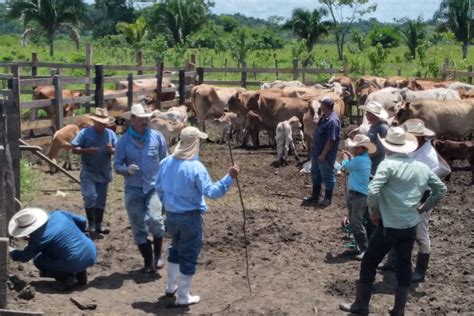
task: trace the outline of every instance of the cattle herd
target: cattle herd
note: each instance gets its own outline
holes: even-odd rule
[[[169,145],[173,144],[187,123],[189,111],[194,114],[201,129],[205,131],[207,122],[220,130],[219,142],[224,143],[232,136],[245,148],[260,146],[259,131],[267,131],[269,145],[277,148],[279,166],[286,163],[289,149],[296,153],[295,141],[301,141],[303,150],[311,153],[312,136],[322,114],[319,100],[325,97],[331,97],[335,103],[334,109],[343,123],[351,108],[351,104],[355,99],[358,105],[364,105],[371,101],[379,102],[390,115],[388,122],[392,124],[400,124],[411,118],[418,118],[424,121],[426,126],[435,132],[438,139],[433,143],[441,155],[449,162],[458,159],[467,159],[471,166],[474,182],[474,148],[471,140],[464,140],[474,133],[474,85],[451,81],[432,81],[396,76],[386,78],[371,76],[367,76],[354,80],[346,76],[334,76],[327,83],[307,86],[298,81],[275,81],[263,84],[259,90],[249,90],[239,87],[220,87],[204,84],[194,86],[191,91],[191,107],[181,106],[171,108],[165,112],[148,108],[154,113],[150,124],[153,129],[161,131]],[[69,127],[70,137],[62,137],[61,130],[55,133],[56,144],[52,152],[57,156],[58,148],[70,149],[69,138],[75,135]],[[127,104],[127,97],[104,100],[105,105],[109,110],[125,111]],[[133,88],[135,92],[156,87],[156,79],[134,80]],[[34,94],[36,98],[54,98],[54,87],[37,87]],[[154,104],[155,94],[134,97],[134,101],[146,104]],[[104,95],[127,90],[127,81],[117,83],[116,90],[105,90]],[[358,133],[367,133],[370,125],[364,117],[360,126],[355,129]],[[159,98],[163,101],[175,99],[175,93],[165,93]],[[171,80],[163,80],[163,87],[173,87]],[[69,115],[72,106],[65,106],[65,114]],[[64,90],[62,94],[75,95],[74,91]]]

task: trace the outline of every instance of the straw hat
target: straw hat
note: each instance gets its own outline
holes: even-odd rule
[[[411,134],[406,132],[402,127],[391,127],[388,129],[386,137],[382,138],[378,135],[379,140],[380,140],[384,147],[392,152],[399,153],[408,153],[412,152],[416,150],[418,146],[418,142],[415,136]]]
[[[89,118],[100,123],[110,125],[108,124],[113,124],[115,121],[116,120],[112,117],[110,117],[109,118],[107,109],[103,108],[96,108],[94,113],[88,115]]]
[[[410,119],[406,121],[405,121],[402,126],[408,132],[416,136],[427,137],[431,137],[435,136],[435,133],[431,130],[425,127],[425,125],[423,121],[419,119]]]
[[[376,146],[372,143],[371,142],[369,137],[365,135],[361,134],[357,134],[353,139],[348,138],[346,141],[346,147],[352,148],[355,147],[359,147],[359,146],[367,148],[369,154],[372,154],[376,152]]]
[[[48,214],[43,210],[39,208],[25,208],[14,215],[11,219],[9,223],[8,228],[9,233],[12,237],[19,238],[24,237],[29,235],[35,231],[46,223],[48,218]]]
[[[386,111],[381,103],[375,101],[371,101],[367,104],[359,107],[359,108],[366,111],[371,113],[376,116],[382,119],[387,119],[389,116],[388,112]]]
[[[133,104],[130,111],[124,113],[122,116],[125,119],[130,120],[131,116],[133,115],[140,118],[149,118],[151,117],[153,113],[149,112],[147,112],[141,103],[135,103],[137,104]]]

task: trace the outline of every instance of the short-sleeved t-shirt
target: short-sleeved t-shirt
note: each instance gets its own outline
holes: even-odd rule
[[[322,117],[319,122],[318,126],[315,130],[313,140],[313,150],[312,155],[313,159],[318,159],[318,157],[323,151],[327,141],[330,140],[334,141],[334,144],[331,149],[326,156],[326,160],[329,164],[333,165],[336,159],[338,147],[340,139],[340,120],[335,112],[331,112],[327,117]]]

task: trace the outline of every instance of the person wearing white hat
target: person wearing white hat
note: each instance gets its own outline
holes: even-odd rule
[[[411,281],[411,254],[416,236],[416,227],[419,221],[419,214],[429,210],[437,204],[446,193],[446,186],[427,165],[410,158],[407,154],[416,150],[418,143],[415,136],[407,132],[401,127],[391,127],[387,132],[387,136],[380,139],[387,152],[388,157],[381,162],[373,179],[369,184],[368,199],[369,214],[372,222],[378,226],[370,240],[369,245],[362,259],[359,277],[356,288],[356,301],[351,304],[341,304],[340,309],[353,313],[368,313],[371,294],[371,287],[376,275],[376,268],[390,249],[394,248],[398,259],[396,271],[397,283],[394,306],[390,311],[390,315],[403,315]],[[428,187],[433,191],[423,205],[419,206],[419,201]]]
[[[114,123],[114,118],[108,116],[108,109],[100,108],[96,108],[94,113],[87,116],[94,122],[93,126],[81,130],[71,142],[73,153],[81,155],[81,170],[80,175],[82,196],[89,227],[89,231],[99,234],[108,234],[110,231],[102,226],[106,204],[108,185],[112,179],[112,174],[111,159],[117,141],[117,137],[114,131],[105,127]]]
[[[131,121],[126,133],[117,141],[114,163],[114,168],[117,173],[123,175],[125,179],[125,206],[129,220],[133,237],[144,260],[143,273],[153,273],[164,266],[164,261],[162,257],[162,246],[165,229],[162,213],[162,205],[154,187],[160,161],[168,155],[168,149],[163,135],[158,131],[153,130],[148,126],[152,113],[146,112],[142,105],[138,103],[132,106],[130,111],[123,116]],[[153,236],[153,244],[148,238],[148,230]]]
[[[367,134],[373,144],[374,143],[376,146],[376,152],[370,155],[372,162],[371,174],[374,175],[380,162],[385,158],[385,150],[378,137],[379,136],[383,138],[385,137],[389,126],[386,120],[389,116],[388,112],[386,111],[381,103],[374,101],[369,101],[366,105],[358,107],[365,111],[365,115],[370,125],[370,127]]]
[[[218,181],[213,183],[209,173],[199,159],[200,139],[207,139],[207,134],[194,127],[186,127],[181,132],[179,141],[172,155],[164,159],[160,164],[156,182],[156,188],[166,211],[168,229],[172,240],[168,250],[168,278],[165,292],[167,296],[173,296],[177,292],[176,305],[183,305],[195,304],[200,302],[200,296],[190,294],[191,280],[196,271],[197,260],[203,243],[202,215],[209,210],[203,197],[215,199],[223,196],[228,190],[239,173],[239,167],[235,165],[230,167],[228,174]]]
[[[27,247],[22,250],[15,249],[10,251],[10,256],[14,261],[27,262],[32,259],[35,265],[39,270],[42,277],[53,277],[58,281],[62,289],[69,289],[77,284],[82,285],[87,285],[87,269],[95,264],[97,255],[96,247],[92,240],[85,235],[87,223],[85,218],[68,212],[56,210],[48,214],[40,208],[25,208],[15,214],[10,221],[8,227],[9,234],[14,238],[29,237]]]
[[[375,145],[371,143],[369,137],[362,134],[357,134],[352,141],[350,138],[346,140],[346,147],[350,149],[352,153],[344,151],[343,156],[344,159],[341,164],[343,168],[349,172],[348,183],[347,203],[348,209],[348,218],[351,225],[353,234],[356,241],[359,253],[356,258],[361,260],[368,246],[368,235],[363,221],[367,208],[367,200],[368,188],[372,163],[369,156],[376,151]]]

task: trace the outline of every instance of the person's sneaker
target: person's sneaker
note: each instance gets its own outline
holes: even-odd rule
[[[366,251],[362,252],[355,256],[356,259],[360,261],[362,261],[363,257],[365,253],[365,252]]]
[[[165,265],[165,261],[163,257],[164,256],[161,256],[157,259],[159,260],[156,260],[155,264],[155,268],[158,269],[162,269]]]
[[[79,285],[87,285],[88,282],[87,271],[83,271],[76,274],[76,278]]]
[[[318,204],[318,199],[313,197],[314,196],[310,196],[305,198],[304,198],[301,204],[301,206],[317,206]]]

